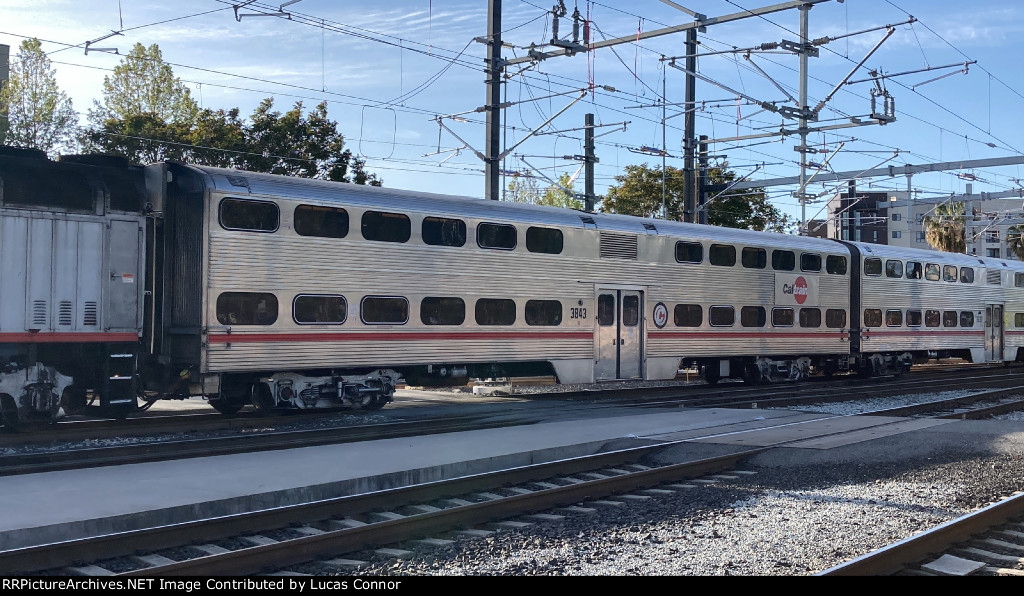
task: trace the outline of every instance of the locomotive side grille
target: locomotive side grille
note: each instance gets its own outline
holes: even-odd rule
[[[98,319],[97,302],[90,301],[85,303],[84,307],[83,322],[83,326],[96,326],[98,323]]]
[[[986,283],[989,285],[1001,285],[1001,272],[998,270],[986,270]]]
[[[73,321],[73,306],[71,301],[60,301],[58,315],[58,324],[61,326],[71,326]]]
[[[637,237],[632,235],[622,234],[602,231],[600,234],[600,258],[617,258],[635,260],[637,259]]]
[[[47,302],[43,300],[37,300],[33,302],[32,315],[32,324],[38,326],[45,326],[47,323]]]

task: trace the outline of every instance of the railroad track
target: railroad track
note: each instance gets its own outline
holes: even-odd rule
[[[515,528],[531,522],[513,519],[533,514],[532,520],[552,521],[557,515],[540,513],[559,507],[607,506],[614,495],[620,505],[632,498],[643,499],[685,488],[676,483],[732,469],[740,460],[764,450],[754,449],[714,458],[657,467],[647,467],[637,462],[663,445],[629,449],[400,488],[337,498],[305,504],[0,552],[0,575],[42,574],[104,576],[195,576],[263,574],[327,557],[327,563],[341,566],[358,564],[341,557],[346,554],[419,539],[420,544],[439,544],[448,539],[428,537],[452,533],[475,536],[487,533],[476,526],[499,522]],[[180,556],[189,549],[193,555],[180,561],[167,554]]]
[[[818,576],[848,576],[919,575],[936,576],[996,575],[1024,576],[1024,493],[1019,493],[930,530],[823,571]]]

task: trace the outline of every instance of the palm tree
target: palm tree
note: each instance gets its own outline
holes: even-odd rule
[[[953,203],[942,203],[934,209],[933,214],[924,218],[926,240],[932,247],[941,251],[961,253],[966,252],[965,224],[965,211],[963,201]]]

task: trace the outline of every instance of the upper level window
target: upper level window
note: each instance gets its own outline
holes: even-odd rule
[[[795,254],[793,251],[783,250],[772,250],[772,267],[774,270],[785,271],[791,271],[795,269]]]
[[[347,317],[347,304],[345,298],[339,295],[298,295],[293,302],[293,319],[300,324],[339,324],[344,323]]]
[[[741,262],[743,267],[748,268],[764,269],[767,265],[767,253],[765,249],[748,247],[743,247],[741,254]]]
[[[527,325],[536,326],[556,326],[560,324],[562,319],[562,306],[559,300],[528,300],[525,305],[524,316]]]
[[[911,261],[906,263],[906,270],[905,274],[907,279],[921,279],[923,272],[922,264],[918,262]]]
[[[513,250],[517,244],[517,231],[514,226],[505,224],[482,223],[477,226],[477,244],[482,248],[506,250]]]
[[[864,274],[870,276],[880,276],[882,272],[882,261],[878,258],[867,258],[864,262]]]
[[[262,232],[275,232],[280,226],[280,213],[278,205],[272,202],[243,199],[226,198],[221,201],[219,207],[219,218],[221,226],[226,229]]]
[[[721,266],[734,266],[736,262],[736,250],[734,246],[730,245],[716,244],[712,244],[709,249],[709,260],[712,265]]]
[[[1024,287],[1024,273],[1014,273],[1014,279],[1015,287]]]
[[[563,234],[561,230],[553,228],[535,227],[528,227],[526,234],[526,245],[529,252],[553,254],[560,254],[563,249]]]
[[[424,243],[429,245],[461,247],[465,244],[467,237],[467,228],[464,220],[435,217],[425,217],[421,226],[421,235]]]
[[[411,238],[411,222],[408,216],[404,214],[373,211],[366,211],[362,217],[361,230],[364,239],[374,241],[405,243]]]
[[[925,265],[925,279],[931,281],[938,281],[940,278],[940,268],[938,264],[929,263]]]
[[[404,324],[408,321],[409,305],[408,300],[403,297],[393,297],[365,296],[362,301],[360,310],[362,321],[367,324]]]
[[[675,257],[677,262],[692,263],[700,263],[703,259],[703,248],[701,244],[696,242],[677,241],[675,247]]]
[[[516,306],[514,301],[510,299],[480,299],[476,301],[475,310],[475,320],[478,325],[511,325],[515,323],[516,317]]]
[[[423,324],[428,325],[461,325],[465,320],[465,303],[460,297],[425,297],[420,303],[420,317]]]
[[[821,257],[819,254],[809,253],[801,253],[801,271],[810,272],[816,272],[821,270]]]
[[[903,275],[903,265],[902,261],[896,260],[886,260],[885,264],[886,266],[886,276],[892,278],[901,278]]]
[[[943,277],[944,281],[951,282],[956,282],[958,279],[958,270],[956,266],[948,265],[943,266]]]
[[[845,275],[847,272],[847,260],[845,256],[835,255],[830,255],[826,257],[826,269],[827,273],[832,274]]]
[[[974,282],[975,274],[973,267],[962,267],[960,270],[960,282],[969,284]]]
[[[275,323],[278,317],[278,301],[275,295],[271,293],[243,292],[224,292],[217,297],[216,312],[218,322],[223,325],[271,325]]]
[[[293,211],[294,229],[299,235],[306,236],[337,238],[345,238],[349,231],[349,217],[347,211],[341,208],[309,205],[300,205]]]

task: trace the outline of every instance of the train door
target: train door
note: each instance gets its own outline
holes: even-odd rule
[[[597,327],[595,335],[596,349],[595,376],[596,380],[636,379],[642,377],[643,305],[643,292],[637,289],[627,288],[597,288]]]
[[[107,289],[106,327],[110,329],[125,330],[137,330],[141,324],[139,304],[140,288],[140,262],[142,246],[141,241],[142,230],[139,221],[111,220],[109,224],[108,264],[109,270],[109,283]]]
[[[985,320],[985,340],[986,360],[990,362],[1003,361],[1004,328],[1003,315],[1003,305],[999,304],[986,305]]]

